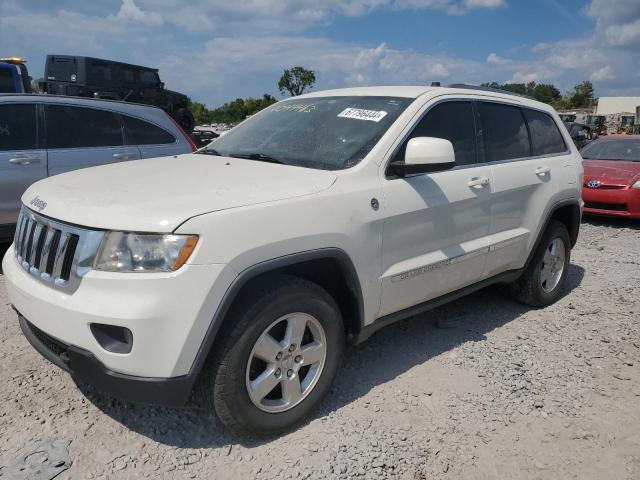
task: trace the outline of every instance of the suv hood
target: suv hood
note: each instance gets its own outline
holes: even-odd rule
[[[256,161],[198,154],[186,154],[181,156],[147,159],[77,170],[40,181],[31,186],[22,197],[23,203],[30,208],[54,219],[73,224],[101,229],[148,232],[171,232],[187,219],[205,213],[314,194],[330,187],[337,177],[333,172]]]
[[[637,178],[640,174],[640,162],[611,160],[594,160],[584,159],[583,163],[584,169],[584,179],[585,183],[590,180],[600,180],[603,184],[622,185],[631,185]]]

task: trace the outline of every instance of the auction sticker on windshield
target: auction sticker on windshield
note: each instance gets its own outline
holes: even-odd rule
[[[349,118],[362,120],[378,122],[384,118],[388,113],[385,111],[379,111],[362,109],[354,108],[347,108],[337,115],[343,118]]]

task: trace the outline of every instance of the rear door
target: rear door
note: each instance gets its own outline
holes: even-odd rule
[[[553,176],[562,175],[562,167],[557,160],[558,151],[569,151],[551,117],[545,112],[523,108],[518,105],[493,102],[479,102],[478,106],[482,127],[484,152],[486,160],[490,163],[494,180],[494,190],[492,202],[492,219],[489,240],[490,251],[487,264],[486,276],[491,276],[507,270],[521,268],[525,262],[536,235],[546,207],[557,191]]]
[[[0,105],[0,226],[15,224],[20,206],[20,199],[25,190],[33,183],[45,177],[47,160],[46,151],[40,148],[36,104],[5,103]]]
[[[413,175],[402,178],[389,178],[384,181],[385,219],[383,235],[381,316],[424,302],[478,281],[484,270],[487,253],[487,237],[490,223],[491,171],[489,165],[478,163],[477,134],[472,101],[451,100],[439,103],[429,109],[405,141],[395,158],[403,160],[406,143],[412,137],[435,137],[449,139],[454,147],[456,166],[451,170],[428,174]]]
[[[123,126],[118,115],[110,111],[86,107],[69,105],[47,104],[45,108],[46,142],[48,157],[48,175],[55,175],[77,169],[141,158],[138,149],[134,146],[128,146],[124,144]]]

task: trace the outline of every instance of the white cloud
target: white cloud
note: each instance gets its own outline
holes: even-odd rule
[[[607,80],[611,80],[615,78],[612,68],[609,66],[605,66],[595,71],[591,74],[589,78],[591,81],[598,82]]]
[[[492,65],[504,65],[509,63],[509,60],[503,58],[492,52],[487,56],[486,61],[488,63]]]
[[[640,19],[633,22],[620,25],[614,25],[607,27],[605,34],[610,44],[614,46],[627,46],[640,45]]]
[[[139,23],[148,26],[159,26],[163,24],[163,20],[160,14],[150,11],[144,11],[137,6],[133,0],[122,0],[122,4],[116,16],[117,19],[127,22]]]

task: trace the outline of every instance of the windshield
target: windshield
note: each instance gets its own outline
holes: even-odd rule
[[[333,170],[349,168],[363,159],[412,100],[407,98],[354,96],[350,97],[329,97],[288,100],[273,105],[239,125],[201,151],[226,156],[234,156],[311,168]]]
[[[611,160],[632,161],[640,161],[640,140],[607,140],[605,141],[591,143],[582,150],[581,154],[584,159]]]

